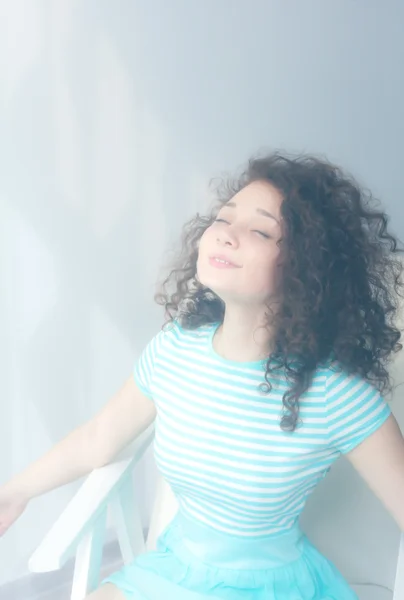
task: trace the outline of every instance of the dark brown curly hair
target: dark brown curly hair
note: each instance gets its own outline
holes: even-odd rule
[[[240,176],[223,179],[215,188],[217,200],[208,216],[197,215],[184,226],[182,251],[154,299],[165,307],[168,324],[176,318],[184,328],[193,329],[205,324],[223,322],[225,304],[213,291],[199,284],[196,278],[198,243],[203,233],[212,223],[223,204],[244,187],[256,180],[269,182],[283,194],[281,207],[284,229],[281,245],[282,272],[279,310],[269,311],[274,349],[266,364],[265,382],[261,385],[261,391],[271,391],[271,373],[282,368],[291,384],[283,397],[284,413],[281,422],[282,430],[295,431],[299,416],[299,398],[308,389],[317,367],[330,358],[348,372],[358,374],[373,384],[381,393],[390,392],[392,387],[387,367],[392,355],[402,349],[396,319],[401,293],[403,264],[398,254],[404,252],[396,238],[388,230],[388,216],[379,208],[368,190],[361,188],[354,178],[325,160],[306,155],[292,156],[276,152],[265,156],[251,158]]]

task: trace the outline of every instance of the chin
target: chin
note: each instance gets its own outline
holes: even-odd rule
[[[211,286],[215,284],[215,278],[210,271],[209,267],[197,265],[196,271],[196,275],[198,279],[199,282],[204,286],[211,288]]]
[[[224,284],[223,279],[219,271],[218,273],[212,272],[212,268],[201,268],[197,270],[197,277],[201,284],[212,289],[214,288],[229,287]]]
[[[196,273],[199,283],[208,288],[223,301],[234,300],[238,298],[239,294],[234,285],[235,281],[232,281],[232,277],[229,278],[225,277],[223,271],[214,269],[209,265],[197,265]]]

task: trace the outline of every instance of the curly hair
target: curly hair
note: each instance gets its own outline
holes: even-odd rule
[[[156,303],[164,306],[167,318],[165,325],[177,319],[185,329],[194,329],[205,324],[223,322],[224,302],[210,289],[201,285],[196,278],[198,243],[203,233],[212,223],[221,207],[235,194],[253,181],[267,181],[280,191],[283,197],[281,211],[284,229],[281,241],[282,272],[279,309],[270,313],[273,351],[266,363],[265,379],[260,387],[267,394],[271,389],[271,373],[283,368],[290,385],[283,396],[283,414],[280,425],[283,430],[295,431],[299,418],[299,399],[309,387],[317,367],[330,360],[350,373],[356,373],[369,381],[382,393],[391,391],[392,387],[387,367],[392,355],[402,349],[396,321],[401,293],[403,264],[398,254],[403,252],[398,241],[387,228],[388,216],[378,207],[370,192],[359,185],[352,176],[325,160],[306,155],[293,156],[275,152],[264,156],[251,158],[240,175],[223,179],[215,186],[216,200],[208,216],[197,215],[185,225],[182,240],[182,251],[155,296]]]

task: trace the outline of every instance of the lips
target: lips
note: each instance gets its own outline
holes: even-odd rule
[[[210,256],[210,261],[215,261],[216,259],[217,264],[227,264],[227,266],[230,266],[236,268],[240,268],[241,266],[237,264],[232,261],[227,257],[224,255],[219,254],[215,254],[215,255]],[[224,261],[224,263],[222,262],[218,262],[220,261]]]

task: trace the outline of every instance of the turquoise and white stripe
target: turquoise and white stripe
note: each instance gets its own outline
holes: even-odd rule
[[[340,455],[349,451],[379,427],[390,414],[389,406],[376,389],[359,376],[334,371],[329,366],[318,369],[310,387],[300,400],[300,424],[294,433],[281,431],[282,396],[288,385],[285,376],[280,374],[273,378],[273,390],[265,396],[257,387],[264,381],[264,366],[262,362],[242,363],[226,360],[216,354],[212,346],[212,339],[218,324],[200,327],[196,330],[185,330],[176,323],[168,329],[159,332],[146,347],[135,366],[135,380],[142,392],[153,399],[157,409],[155,452],[158,467],[171,485],[177,497],[182,515],[233,536],[260,537],[290,529],[298,518],[310,493]]]

